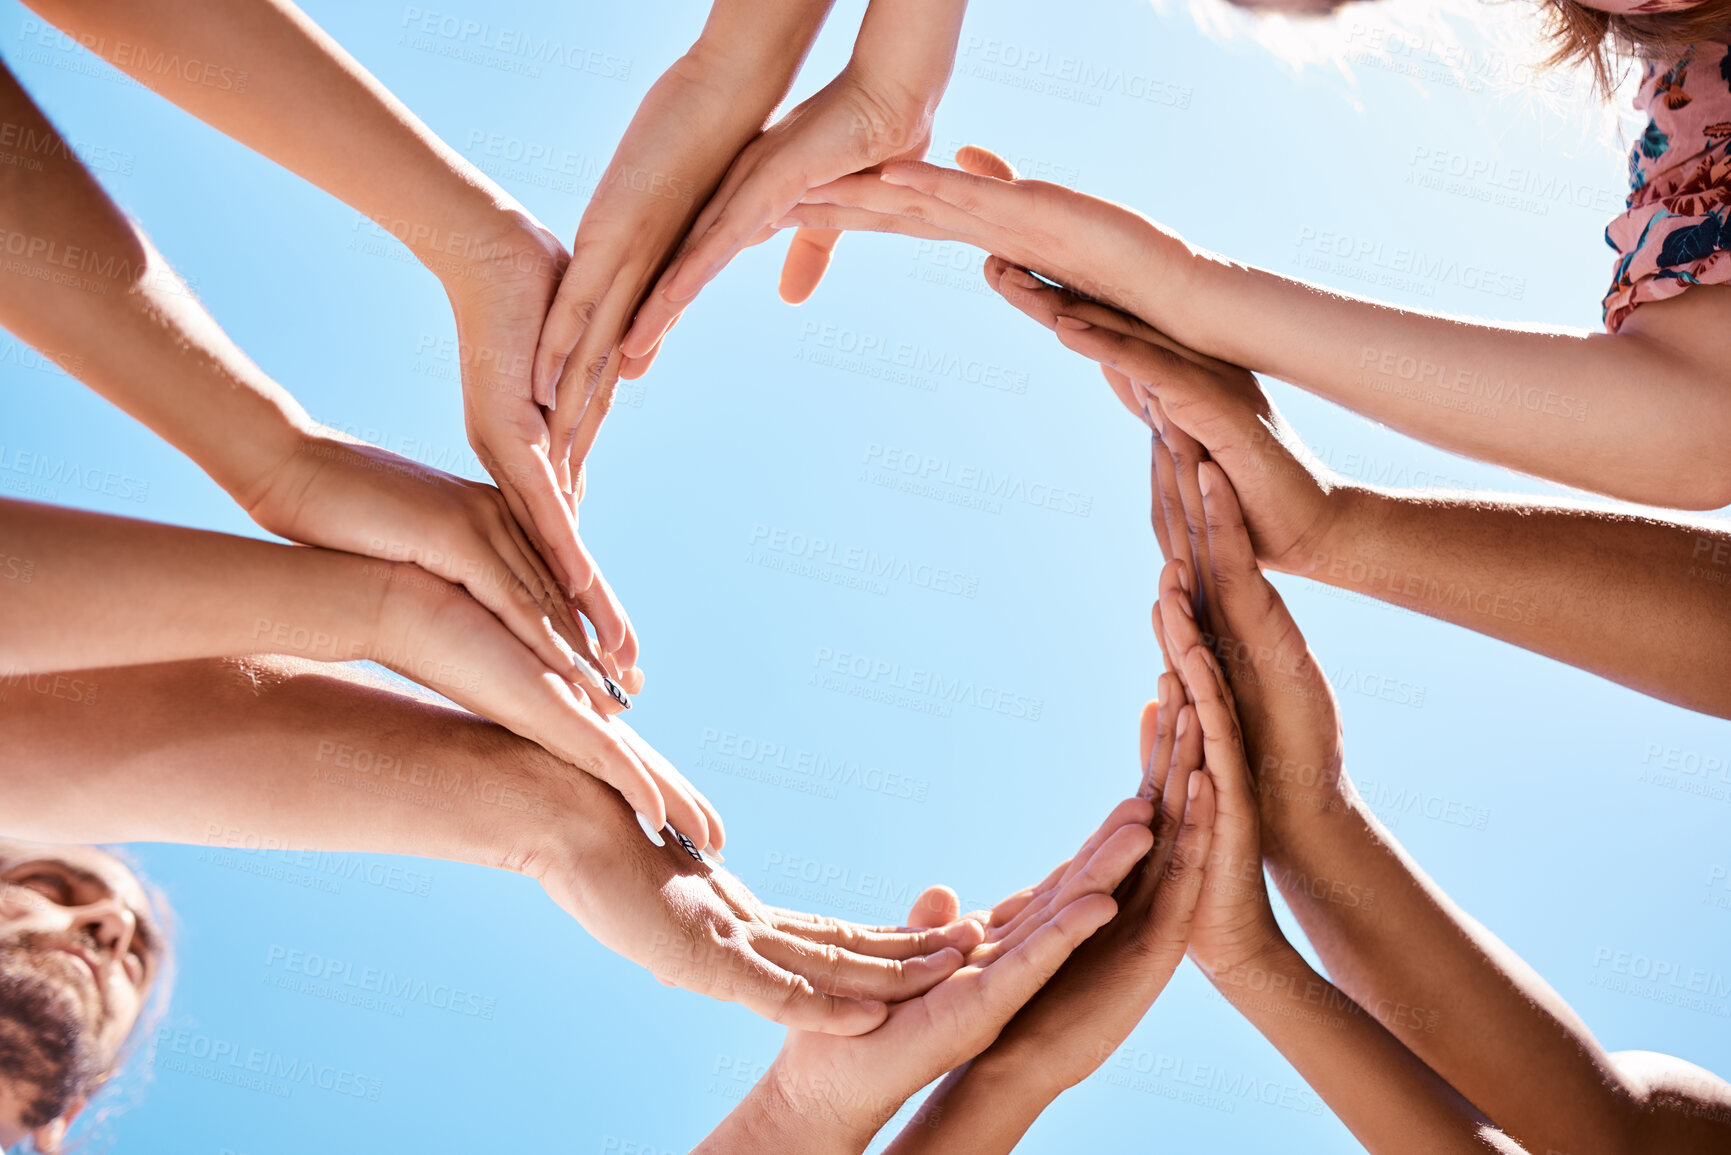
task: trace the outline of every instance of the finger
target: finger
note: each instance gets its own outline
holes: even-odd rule
[[[911,907],[908,919],[908,926],[929,928],[942,926],[956,921],[960,914],[960,900],[956,892],[947,886],[935,885],[925,889]]]
[[[1250,778],[1238,719],[1226,695],[1220,671],[1212,656],[1205,648],[1197,646],[1185,655],[1185,671],[1192,688],[1203,741],[1203,755],[1224,803],[1242,803],[1247,809],[1251,796],[1249,786]]]
[[[659,337],[648,351],[639,356],[625,355],[621,345],[622,358],[619,369],[620,378],[626,380],[635,380],[645,375],[662,348],[666,337],[682,318],[684,314],[682,310],[673,314],[666,322]]]
[[[548,662],[549,667],[582,687],[596,710],[607,715],[623,708],[608,688],[609,681],[580,624],[575,621],[551,577],[507,512],[502,510],[492,546],[504,570],[485,565],[465,575],[462,584],[485,606],[498,614],[493,602],[508,603],[510,616],[499,616],[521,638],[518,621],[546,631],[556,643],[556,651],[569,656],[559,663]]]
[[[693,228],[692,236],[697,238],[690,248],[672,267],[661,296],[678,305],[695,297],[744,247],[798,202],[807,189],[799,157],[783,153],[764,165],[742,153],[741,160],[748,175],[723,198],[720,190],[715,199],[723,208],[706,229]]]
[[[583,565],[592,576],[588,585],[569,593],[569,601],[595,628],[597,645],[603,654],[613,655],[626,670],[636,665],[638,654],[638,640],[624,608],[579,535],[578,548]]]
[[[548,416],[553,457],[565,460],[573,470],[585,462],[600,421],[610,408],[615,393],[620,358],[613,343],[598,344],[598,339],[609,322],[617,324],[619,319],[597,317],[585,330],[582,338],[565,363],[556,390],[558,405]],[[593,420],[587,426],[584,421],[593,414]]]
[[[1137,796],[1149,798],[1155,797],[1152,790],[1153,770],[1152,759],[1158,725],[1158,718],[1161,702],[1157,699],[1145,704],[1140,715],[1139,728],[1139,762],[1143,772],[1143,791]]]
[[[511,692],[494,701],[458,702],[497,720],[515,732],[536,741],[566,761],[614,787],[653,830],[659,830],[669,822],[669,806],[654,775],[638,757],[624,735],[630,728],[611,724],[577,697],[568,685],[549,674],[536,677],[531,693]],[[702,829],[701,814],[689,795],[678,802],[678,812],[693,829]],[[533,726],[529,720],[546,720]]]
[[[1160,959],[1152,965],[1176,967],[1186,950],[1195,913],[1206,882],[1206,869],[1216,823],[1216,791],[1211,777],[1205,770],[1190,770],[1184,779],[1186,802],[1176,838],[1164,864],[1149,913],[1137,933],[1138,947]]]
[[[1147,827],[1152,815],[1152,805],[1147,799],[1131,798],[1118,803],[1096,830],[1092,832],[1075,855],[1057,866],[1037,885],[1009,896],[993,908],[988,926],[988,941],[995,941],[1010,933],[1025,919],[1050,912],[1049,904],[1067,881],[1083,870],[1100,848],[1117,830],[1130,825]]]
[[[518,524],[529,537],[537,552],[549,565],[563,589],[584,588],[593,580],[593,573],[578,543],[576,527],[549,459],[534,451],[529,459],[509,468],[489,469]]]
[[[806,978],[763,960],[757,960],[755,971],[747,980],[704,992],[736,1002],[764,1018],[793,1030],[803,1030],[841,1036],[854,1036],[868,1033],[882,1024],[888,1015],[888,1006],[880,1000],[856,1000],[819,991]]]
[[[1208,457],[1207,451],[1189,434],[1170,421],[1162,421],[1162,441],[1173,457],[1173,474],[1181,517],[1182,530],[1189,540],[1192,566],[1184,575],[1195,579],[1195,605],[1198,620],[1205,631],[1216,628],[1210,623],[1210,614],[1216,600],[1213,585],[1205,518],[1199,487],[1198,468]]]
[[[1161,620],[1174,656],[1174,668],[1184,681],[1187,696],[1194,702],[1194,693],[1183,665],[1184,657],[1194,648],[1205,643],[1204,635],[1191,607],[1191,600],[1180,589],[1166,589],[1159,604]]]
[[[913,190],[952,205],[970,215],[997,221],[1013,220],[1020,207],[1016,202],[1016,183],[1013,178],[985,173],[967,172],[919,161],[899,161],[884,165],[878,176],[884,183]]]
[[[955,157],[958,167],[967,172],[1008,181],[1017,180],[1017,172],[1009,162],[997,154],[981,146],[967,145],[957,150]]]
[[[653,777],[667,802],[668,821],[701,849],[721,850],[725,842],[725,832],[718,810],[666,758],[631,727],[616,717],[609,722],[610,728],[618,730],[626,742]]]
[[[558,397],[557,384],[573,351],[586,332],[603,296],[608,290],[611,273],[597,273],[610,263],[578,248],[576,257],[568,264],[542,326],[531,369],[532,395],[537,404],[548,409],[554,408]]]
[[[939,922],[915,921],[904,927],[868,926],[826,916],[777,908],[766,908],[768,921],[777,929],[812,941],[841,947],[856,954],[889,959],[908,959],[937,952],[947,947],[967,952],[978,946],[985,934],[978,919],[951,916]],[[942,910],[934,909],[922,912],[925,919],[935,919]],[[931,887],[926,894],[941,892],[954,893],[944,887]]]
[[[966,980],[934,994],[934,1012],[943,1012],[954,1021],[988,1022],[1002,1027],[1055,973],[1077,947],[1117,914],[1118,904],[1107,894],[1096,893],[1083,896],[1067,906],[1026,940],[983,969],[965,976]],[[964,999],[975,1002],[978,1011],[950,1010],[942,1004]]]
[[[778,287],[779,295],[784,302],[793,305],[801,304],[810,298],[830,265],[834,250],[841,235],[841,230],[800,228],[795,231],[785,258]]]
[[[1156,713],[1155,729],[1149,763],[1154,800],[1162,799],[1169,781],[1174,749],[1176,744],[1176,729],[1178,714],[1186,700],[1181,681],[1174,673],[1162,673],[1159,684],[1159,708]]]
[[[1194,543],[1191,538],[1184,518],[1183,501],[1177,478],[1177,467],[1174,457],[1163,438],[1157,430],[1153,452],[1157,494],[1156,508],[1159,516],[1165,523],[1165,537],[1170,549],[1172,562],[1184,566],[1184,573],[1193,575],[1195,571]],[[1160,416],[1156,411],[1155,415],[1158,426]]]
[[[1153,845],[1153,834],[1147,824],[1120,827],[1096,851],[1085,866],[1063,882],[1040,909],[1028,912],[997,940],[988,942],[970,955],[970,964],[982,965],[1012,949],[1065,907],[1087,893],[1112,893]]]
[[[1237,638],[1254,639],[1271,648],[1293,635],[1303,639],[1283,600],[1258,567],[1236,492],[1218,463],[1208,462],[1199,468],[1198,486],[1204,506],[1211,565],[1221,616],[1227,620],[1220,629]]]
[[[814,942],[797,935],[774,930],[761,930],[755,937],[756,952],[770,962],[808,980],[818,992],[856,999],[874,999],[893,1003],[920,996],[962,967],[965,956],[956,948],[944,948],[931,954],[907,959],[882,958],[856,954],[831,944]]]

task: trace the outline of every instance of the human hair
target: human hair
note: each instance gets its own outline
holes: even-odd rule
[[[1671,11],[1639,13],[1609,12],[1587,6],[1575,0],[1541,0],[1547,34],[1555,49],[1545,63],[1555,68],[1584,62],[1591,67],[1598,92],[1607,97],[1616,86],[1621,66],[1635,59],[1673,60],[1695,43],[1724,41],[1731,36],[1731,0],[1707,0],[1694,6]]]

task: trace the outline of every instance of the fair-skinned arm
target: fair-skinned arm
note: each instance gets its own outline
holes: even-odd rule
[[[1262,857],[1335,983],[1402,1045],[1529,1151],[1601,1151],[1616,1155],[1658,1150],[1702,1155],[1723,1149],[1730,1135],[1731,1084],[1687,1063],[1655,1055],[1633,1064],[1626,1056],[1609,1056],[1563,998],[1505,944],[1451,901],[1370,812],[1347,779],[1339,714],[1331,689],[1280,597],[1257,568],[1242,510],[1224,471],[1180,444],[1181,430],[1156,446],[1170,458],[1162,476],[1173,477],[1187,456],[1198,482],[1194,489],[1172,488],[1163,501],[1169,536],[1206,538],[1190,552],[1207,558],[1199,579],[1183,561],[1173,561],[1162,581],[1159,620],[1165,645],[1211,673],[1223,668],[1232,688],[1215,691],[1198,674],[1189,685],[1234,702],[1262,821]],[[1271,959],[1252,961],[1274,975],[1292,976],[1290,991],[1327,991],[1277,942]],[[1187,610],[1194,597],[1210,608],[1201,620]]]
[[[777,5],[718,3],[696,48],[651,90],[613,164],[671,178],[679,195],[636,195],[637,209],[624,189],[604,189],[580,226],[573,261],[542,336],[536,360],[537,397],[546,405],[558,405],[553,419],[555,450],[568,449],[567,488],[572,487],[611,403],[616,376],[635,378],[646,372],[667,332],[698,293],[743,248],[768,238],[774,222],[813,187],[896,157],[923,157],[929,142],[932,119],[950,76],[966,0],[870,0],[849,63],[833,81],[768,127],[764,124],[787,90],[829,7],[829,2]],[[784,262],[780,292],[791,304],[806,300],[822,280],[839,232],[800,229]],[[599,258],[585,266],[586,230],[601,247]],[[634,251],[623,280],[616,273],[624,246]],[[668,136],[680,144],[655,147]]]
[[[152,841],[250,849],[385,853],[466,862],[528,875],[602,944],[645,967],[659,979],[805,1029],[857,1034],[884,1020],[884,1002],[916,996],[955,970],[982,932],[966,919],[927,929],[865,927],[766,907],[727,871],[694,860],[670,838],[660,847],[645,840],[630,809],[614,791],[532,744],[474,715],[406,695],[354,669],[270,658],[235,661],[208,660],[79,671],[66,684],[96,688],[93,702],[8,681],[0,705],[8,756],[0,764],[0,833],[41,841],[89,843]]]
[[[1259,564],[1376,598],[1510,642],[1678,705],[1731,718],[1731,614],[1725,611],[1731,580],[1731,533],[1719,525],[1597,503],[1523,496],[1394,490],[1341,481],[1315,460],[1248,371],[1195,353],[1132,317],[1041,284],[999,259],[987,263],[987,279],[1009,302],[1055,333],[1062,344],[1098,362],[1126,406],[1145,420],[1160,420],[1186,437],[1170,439],[1185,487],[1194,487],[1194,443],[1226,472],[1241,502]],[[1180,536],[1173,557],[1191,548]]]
[[[558,582],[563,596],[593,622],[601,649],[632,693],[639,688],[636,635],[576,533],[575,516],[556,483],[546,419],[532,398],[530,371],[537,335],[567,262],[564,247],[511,197],[439,138],[336,42],[288,0],[31,0],[32,9],[165,98],[351,206],[403,243],[442,282],[456,317],[468,436],[517,523]],[[200,61],[205,69],[164,70],[153,63],[168,58]]]
[[[0,668],[16,674],[272,653],[328,662],[373,660],[518,733],[616,787],[656,830],[670,821],[700,846],[721,845],[724,835],[714,809],[683,777],[621,722],[596,713],[571,683],[556,676],[467,592],[406,563],[381,562],[340,551],[302,547],[0,498],[0,535],[10,554],[29,562],[28,580],[11,580],[0,603]]]
[[[1004,179],[980,161],[984,150],[962,150],[957,161],[978,171],[966,172],[919,163],[896,163],[879,174],[847,177],[812,192],[781,224],[888,231],[970,243],[1134,315],[1196,351],[1291,383],[1441,448],[1606,496],[1667,508],[1709,510],[1731,504],[1731,462],[1721,450],[1731,433],[1731,288],[1705,285],[1672,300],[1640,306],[1616,335],[1552,327],[1495,324],[1392,307],[1232,262],[1200,249],[1128,208],[1045,182]]]
[[[1158,848],[1149,827],[1154,808],[1144,799],[1131,799],[1117,806],[1072,859],[1056,868],[1042,884],[1007,898],[991,912],[992,940],[971,952],[968,964],[922,997],[893,1008],[885,1025],[869,1035],[842,1041],[793,1030],[762,1080],[696,1150],[710,1152],[859,1153],[912,1095],[945,1072],[964,1065],[991,1045],[1013,1016],[1027,1013],[1030,998],[1052,981],[1084,939],[1090,939],[1120,909],[1111,894],[1140,863],[1152,862],[1156,886],[1174,846],[1170,837]],[[917,1111],[903,1134],[926,1132],[944,1150],[953,1150],[953,1136],[969,1134],[969,1124],[952,1125],[948,1106],[936,1107],[934,1098]],[[910,926],[942,925],[956,918],[957,896],[941,887],[923,892],[910,914]],[[1187,829],[1182,854],[1207,830]],[[1181,938],[1171,966],[1183,955]]]
[[[612,682],[535,546],[524,536],[499,490],[443,473],[317,425],[291,395],[235,346],[137,226],[122,213],[64,142],[44,152],[39,170],[15,166],[0,176],[0,228],[21,241],[22,253],[0,277],[0,322],[193,459],[264,529],[301,542],[419,564],[433,575],[463,584],[555,672],[582,680],[596,709],[614,713],[630,701]],[[12,76],[0,69],[0,115],[58,142],[55,130]],[[628,629],[609,594],[591,605],[592,617],[618,637]]]

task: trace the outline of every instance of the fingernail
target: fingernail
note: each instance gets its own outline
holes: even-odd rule
[[[1193,770],[1189,776],[1187,791],[1188,798],[1192,801],[1197,798],[1201,788],[1203,771]]]
[[[879,173],[879,179],[885,183],[901,187],[908,187],[910,182],[898,173],[892,170],[886,170]]]
[[[670,823],[663,828],[674,838],[690,857],[701,863],[704,859],[702,854],[691,839],[675,829]]]
[[[1091,324],[1078,318],[1067,316],[1058,316],[1056,323],[1058,327],[1074,330],[1087,330],[1093,328]]]
[[[1012,267],[1004,272],[1003,279],[1025,289],[1036,289],[1040,287],[1040,283],[1027,272],[1019,268]]]
[[[1187,596],[1180,599],[1179,604],[1182,611],[1187,618],[1194,621],[1194,611],[1192,606],[1190,597]]]
[[[1206,462],[1204,466],[1198,468],[1198,485],[1201,493],[1205,498],[1211,494],[1214,484],[1211,469],[1206,468]]]
[[[865,999],[860,1001],[860,1007],[870,1013],[875,1014],[881,1011],[887,1011],[886,1004],[878,1000],[872,999]]]
[[[1193,595],[1188,569],[1189,570],[1188,566],[1181,562],[1177,564],[1177,573],[1179,585],[1186,595]]]
[[[1175,738],[1180,739],[1186,736],[1189,730],[1191,714],[1187,711],[1181,711],[1179,715],[1175,730]]]
[[[609,677],[603,673],[602,678],[605,688],[609,695],[620,705],[623,710],[630,710],[632,705],[630,697]]]

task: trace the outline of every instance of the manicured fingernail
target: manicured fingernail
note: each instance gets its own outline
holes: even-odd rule
[[[1002,278],[1024,289],[1036,289],[1040,287],[1040,283],[1028,273],[1021,269],[1012,267],[1006,270]]]
[[[879,179],[885,183],[902,187],[907,187],[911,184],[904,176],[892,170],[886,170],[879,173]]]
[[[1188,798],[1193,801],[1198,797],[1201,788],[1203,771],[1194,769],[1189,776],[1187,790]]]
[[[603,674],[602,679],[605,688],[609,695],[620,705],[623,710],[630,710],[632,705],[630,697],[609,677]]]
[[[1067,316],[1059,316],[1056,321],[1058,327],[1074,330],[1087,330],[1093,328],[1091,324],[1078,318]]]
[[[670,823],[663,828],[672,836],[691,858],[701,863],[704,859],[702,854],[691,839],[674,828]]]

